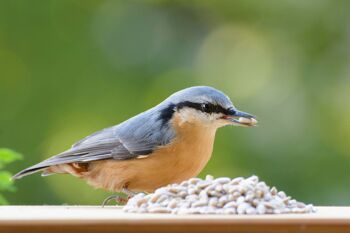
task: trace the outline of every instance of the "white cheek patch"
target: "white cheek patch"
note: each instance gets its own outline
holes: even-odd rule
[[[198,110],[191,108],[182,108],[178,113],[179,117],[180,115],[181,123],[188,122],[200,122],[204,124],[216,124],[218,119],[223,115],[219,113],[214,113],[210,114],[202,112]]]
[[[220,113],[212,113],[211,115],[210,113],[208,119],[211,121],[215,121],[219,119],[224,115]]]
[[[192,122],[198,120],[198,115],[197,110],[190,108],[183,108],[179,111],[178,112],[178,116],[180,117],[181,123],[188,122]]]

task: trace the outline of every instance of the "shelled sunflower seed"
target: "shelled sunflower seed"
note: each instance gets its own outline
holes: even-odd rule
[[[215,179],[211,176],[207,175],[205,180],[198,178],[192,178],[179,184],[173,184],[157,189],[154,193],[148,194],[140,193],[131,198],[123,209],[125,212],[138,213],[161,213],[184,214],[236,214],[240,215],[265,214],[306,213],[316,212],[312,204],[307,205],[297,201],[286,195],[283,191],[279,191],[274,187],[270,188],[265,182],[259,180],[257,176],[252,176],[245,179],[241,177],[231,179],[226,177],[222,177]]]

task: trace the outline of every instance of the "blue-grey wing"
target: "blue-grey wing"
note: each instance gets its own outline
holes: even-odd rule
[[[123,139],[121,135],[114,133],[114,128],[112,127],[95,133],[76,143],[69,150],[47,159],[16,174],[13,178],[17,179],[54,165],[70,163],[85,163],[94,161],[110,159],[119,160],[126,160],[136,158],[141,155],[149,155],[156,147],[160,145],[157,141],[150,141],[146,139],[144,140],[136,138],[133,140],[130,138]]]
[[[43,161],[50,166],[56,164],[78,162],[78,163],[95,161],[98,160],[110,159],[121,160],[132,159],[137,157],[140,155],[147,155],[151,153],[156,147],[160,146],[160,142],[147,140],[147,138],[123,138],[123,136],[115,132],[116,128],[112,127],[97,132],[74,144],[72,148],[62,153]]]
[[[163,124],[158,119],[159,115],[155,111],[151,109],[122,123],[119,125],[104,129],[93,134],[75,143],[69,150],[52,157],[22,171],[14,176],[13,178],[19,178],[54,165],[69,163],[85,163],[94,161],[110,159],[117,160],[125,160],[137,158],[137,157],[151,154],[157,147],[166,145],[171,142],[175,135],[169,124]]]

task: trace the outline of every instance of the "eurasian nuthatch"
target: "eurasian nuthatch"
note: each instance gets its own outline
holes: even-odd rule
[[[113,191],[123,191],[130,195],[133,191],[153,192],[156,188],[172,183],[177,183],[198,175],[211,157],[216,130],[220,127],[227,125],[237,125],[252,126],[257,123],[254,116],[236,109],[228,97],[222,92],[211,87],[203,86],[195,86],[176,92],[158,105],[115,126],[101,130],[77,142],[68,150],[41,162],[20,172],[12,178],[17,179],[41,170],[44,175],[58,173],[67,173],[86,180],[92,186]]]

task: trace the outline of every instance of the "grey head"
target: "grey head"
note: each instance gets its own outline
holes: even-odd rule
[[[220,105],[227,108],[233,107],[233,105],[229,97],[222,92],[212,87],[206,86],[193,86],[195,87],[190,87],[176,92],[168,97],[165,101],[168,102],[168,101],[177,104],[188,101],[190,102],[201,103],[206,103],[206,102]]]
[[[185,120],[189,121],[193,120],[198,121],[204,124],[213,124],[219,127],[227,124],[238,125],[247,125],[239,122],[236,118],[242,117],[250,119],[255,118],[253,115],[237,110],[227,95],[220,91],[214,88],[206,86],[196,86],[184,89],[175,93],[170,96],[157,107],[161,109],[160,119],[162,120],[164,124],[168,122],[176,112],[182,115]]]

